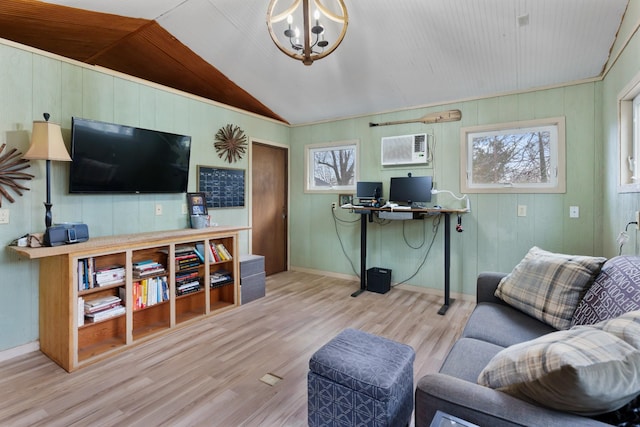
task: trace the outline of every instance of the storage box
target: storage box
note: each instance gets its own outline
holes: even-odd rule
[[[245,304],[252,301],[263,297],[266,295],[265,286],[265,273],[263,272],[245,278],[241,278],[241,304]]]
[[[240,277],[246,277],[265,272],[264,265],[264,256],[250,254],[252,255],[241,255],[239,260],[240,264]]]
[[[383,294],[390,290],[391,276],[392,270],[378,267],[374,267],[367,270],[367,290],[370,291]]]
[[[258,255],[242,255],[239,260],[240,268],[240,282],[241,304],[244,304],[265,296],[266,295],[265,284],[264,256]]]

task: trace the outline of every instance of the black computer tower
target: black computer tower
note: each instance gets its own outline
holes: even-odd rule
[[[391,276],[392,270],[378,267],[374,267],[367,270],[367,290],[378,293],[383,294],[390,290]]]

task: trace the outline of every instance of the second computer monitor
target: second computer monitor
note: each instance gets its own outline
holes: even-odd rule
[[[382,195],[382,182],[366,182],[358,181],[356,185],[356,198],[363,200],[378,200]]]
[[[421,207],[422,205],[431,201],[432,180],[432,176],[413,176],[411,177],[394,177],[390,178],[390,188],[389,201],[400,204],[405,204],[416,207]]]

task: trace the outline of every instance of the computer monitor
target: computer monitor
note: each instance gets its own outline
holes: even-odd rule
[[[417,207],[422,205],[431,201],[432,177],[430,176],[421,176],[419,177],[414,176],[410,177],[392,177],[390,180],[390,188],[389,201],[400,204],[405,204]]]
[[[380,198],[382,194],[382,182],[366,182],[358,181],[356,185],[356,198],[364,200],[376,200]]]

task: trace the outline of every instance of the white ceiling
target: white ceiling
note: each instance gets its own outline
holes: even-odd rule
[[[333,54],[307,66],[282,54],[269,37],[265,20],[269,0],[48,0],[49,3],[132,17],[155,20],[180,41],[277,114],[293,125],[370,114],[561,84],[601,76],[627,5],[625,0],[345,0],[349,15],[349,25],[345,39]],[[518,26],[518,18],[527,14],[529,25]]]

